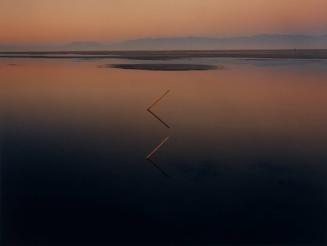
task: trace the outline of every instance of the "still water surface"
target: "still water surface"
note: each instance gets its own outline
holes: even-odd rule
[[[325,242],[327,226],[326,208],[327,114],[327,61],[272,60],[195,59],[173,62],[223,65],[224,69],[205,71],[184,71],[172,72],[125,70],[105,68],[100,65],[123,62],[119,60],[65,60],[1,59],[0,63],[1,143],[3,241],[9,244],[50,243],[82,244],[141,243],[186,244],[191,242],[198,244],[307,243],[311,244]],[[169,89],[170,93],[152,109],[171,127],[166,127],[146,111],[147,106]],[[167,136],[171,136],[153,157],[153,163],[145,160],[145,156]],[[170,176],[163,175],[154,163]]]

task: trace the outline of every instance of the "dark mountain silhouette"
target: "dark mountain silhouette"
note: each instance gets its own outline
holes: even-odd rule
[[[113,45],[112,48],[129,49],[201,49],[285,49],[296,48],[300,49],[303,48],[307,49],[314,48],[327,48],[327,35],[319,36],[299,35],[263,34],[261,35],[225,38],[203,37],[193,37],[161,38],[146,38],[126,41]]]
[[[118,50],[195,50],[226,49],[327,49],[327,35],[318,35],[320,36],[306,35],[280,34],[261,34],[259,35],[222,38],[220,37],[171,37],[149,38],[144,38],[112,43],[105,43],[89,41],[77,41],[66,44],[53,44],[49,45],[45,44],[41,45],[20,45],[0,44],[0,51],[34,50]]]

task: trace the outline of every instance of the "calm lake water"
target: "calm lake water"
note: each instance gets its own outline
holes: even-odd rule
[[[173,62],[222,65],[224,69],[205,71],[187,71],[171,72],[124,70],[100,67],[105,64],[127,62],[120,60],[13,59],[0,59],[0,110],[2,240],[7,245],[37,245],[132,244],[212,244],[322,244],[326,242],[327,222],[326,198],[327,124],[327,61],[280,60],[190,59]],[[170,93],[153,108],[154,112],[168,124],[169,129],[145,110],[169,88]],[[145,161],[145,156],[167,136],[171,137],[152,157],[153,162]]]

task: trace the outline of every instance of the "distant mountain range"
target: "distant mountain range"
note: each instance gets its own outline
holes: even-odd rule
[[[175,37],[153,38],[144,38],[112,43],[89,42],[79,41],[66,44],[50,44],[16,45],[0,44],[0,51],[19,51],[23,50],[44,51],[44,50],[53,51],[62,50],[60,51],[101,50],[197,50],[220,49],[327,49],[327,35],[318,35],[320,36],[306,35],[266,34],[259,35],[223,38],[219,37]]]

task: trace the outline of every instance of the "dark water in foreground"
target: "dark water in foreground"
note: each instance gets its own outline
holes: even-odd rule
[[[192,59],[187,62],[224,65],[224,70],[172,72],[125,70],[102,68],[98,65],[122,61],[106,60],[4,60],[0,61],[0,110],[2,240],[4,245],[54,245],[171,244],[209,244],[213,245],[234,244],[325,244],[327,228],[326,204],[327,118],[327,62],[320,61],[200,59]],[[170,125],[169,130],[146,111],[147,107],[168,89],[172,91],[152,110]],[[167,136],[171,137],[151,159],[170,177],[164,176],[145,156]]]

